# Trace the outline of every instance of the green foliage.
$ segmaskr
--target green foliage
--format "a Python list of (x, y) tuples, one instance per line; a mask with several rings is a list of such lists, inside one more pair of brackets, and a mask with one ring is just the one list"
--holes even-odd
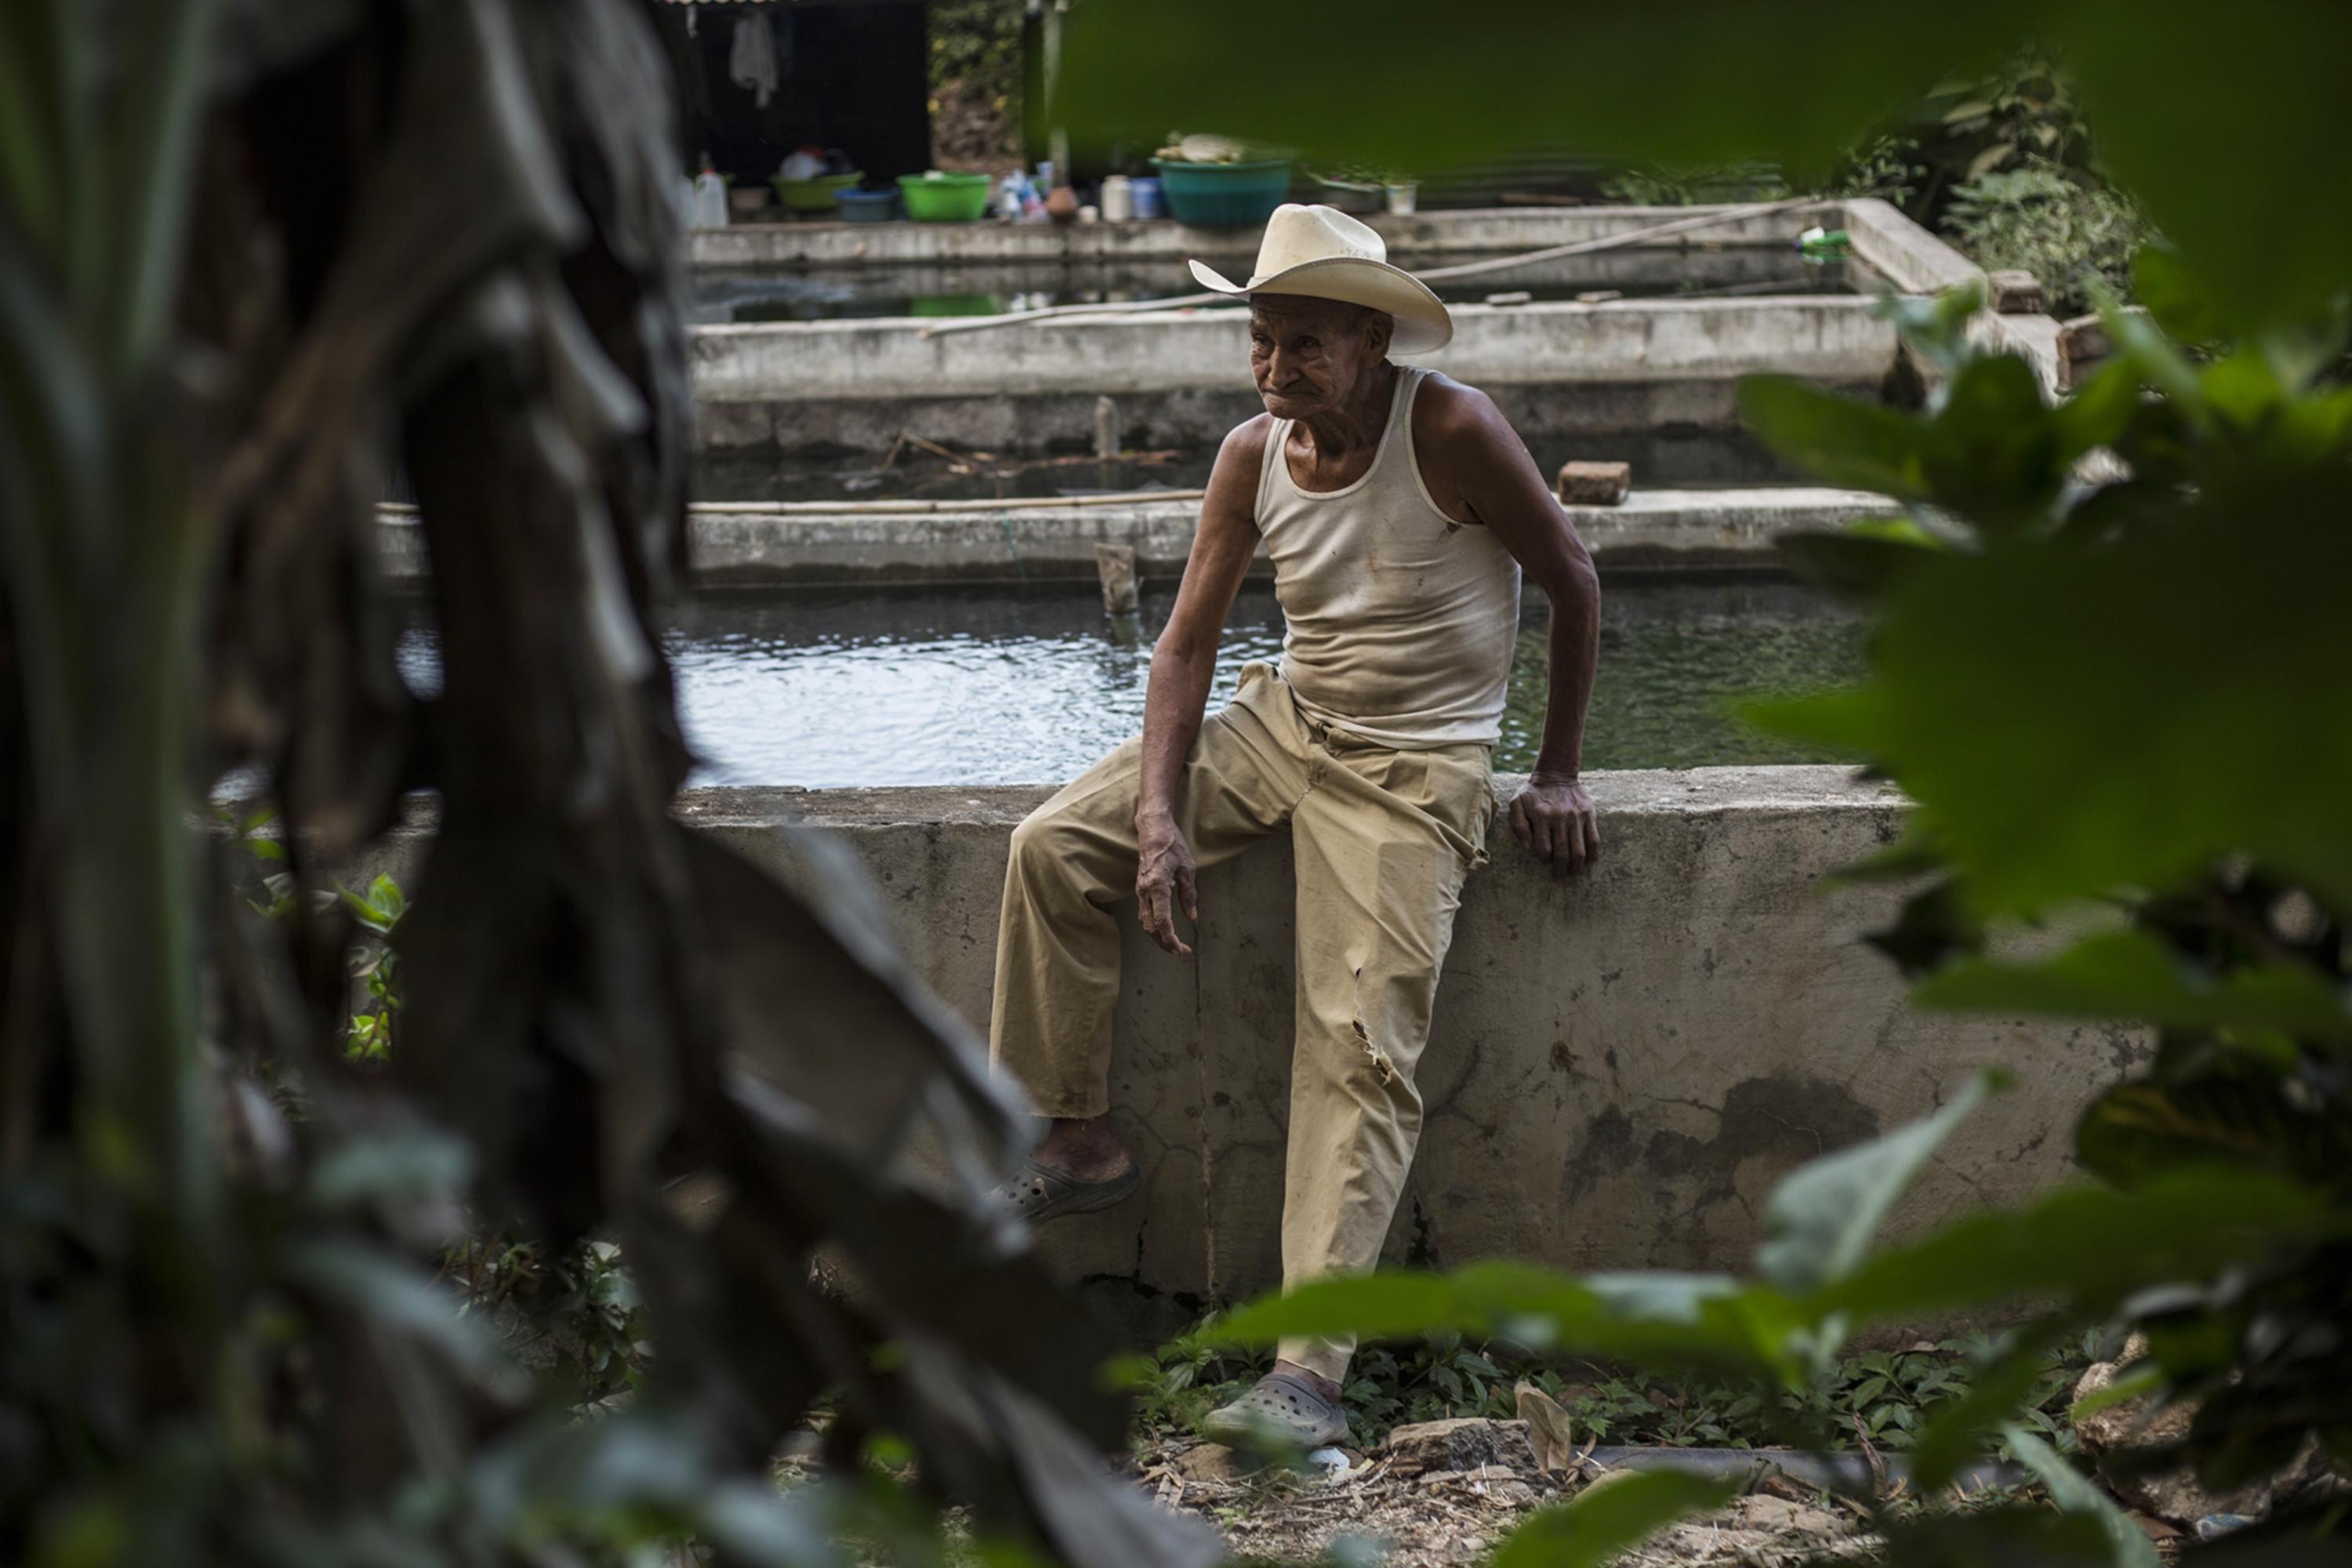
[(2117, 1568), (2158, 1568), (2159, 1559), (2151, 1541), (2114, 1501), (2033, 1434), (2012, 1426), (2008, 1434), (2012, 1452), (2048, 1490), (2053, 1502), (2066, 1512), (2097, 1520)]
[(1920, 162), (1921, 147), (1916, 140), (1906, 135), (1884, 134), (1866, 140), (1849, 154), (1821, 186), (1824, 194), (1837, 199), (1872, 198), (1904, 206), (1913, 202), (1929, 170)]
[[(543, 1358), (564, 1369), (562, 1397), (583, 1413), (607, 1414), (641, 1388), (650, 1351), (645, 1306), (614, 1241), (582, 1240), (551, 1262), (537, 1243), (494, 1236), (453, 1242), (443, 1253), (440, 1275), (457, 1287), (456, 1316), (479, 1315), (510, 1346), (535, 1345)], [(348, 973), (367, 998), (352, 1013), (341, 1045), (345, 1059), (358, 1066), (383, 1067), (392, 1060), (400, 996), (394, 936), (408, 902), (397, 881), (381, 873), (361, 891), (343, 887), (320, 893), (320, 912), (339, 910), (350, 916), (360, 935), (350, 950)], [(464, 1143), (430, 1129), (411, 1129), (394, 1137), (346, 1142), (320, 1163), (312, 1175), (313, 1192), (323, 1205), (344, 1207), (358, 1198), (460, 1190), (473, 1173), (473, 1155)], [(275, 814), (262, 810), (236, 824), (237, 841), (257, 853), (264, 844), (283, 853), (276, 841), (253, 837)], [(292, 894), (280, 890), (272, 904), (254, 906), (268, 918), (285, 918)], [(448, 1305), (420, 1303), (421, 1311), (446, 1314)]]
[[(1867, 595), (1881, 611), (1873, 681), (1857, 692), (1775, 709), (1772, 721), (1863, 746), (1897, 775), (1922, 808), (1920, 828), (1962, 876), (1968, 905), (1980, 914), (2034, 914), (2067, 899), (2183, 885), (2236, 851), (2330, 900), (2352, 893), (2352, 869), (2326, 790), (2301, 785), (2352, 771), (2352, 679), (2321, 656), (2332, 614), (2313, 584), (2352, 563), (2341, 531), (2306, 526), (2343, 500), (2352, 393), (2313, 380), (2318, 355), (2303, 337), (2256, 344), (2194, 368), (2144, 318), (2115, 318), (2126, 359), (2072, 405), (2044, 409), (2019, 360), (1966, 353), (1940, 405), (1916, 418), (1769, 383), (1750, 384), (1743, 405), (1768, 439), (1823, 473), (1862, 471), (1833, 454), (1866, 428), (1869, 467), (1895, 495), (1969, 523), (1968, 547), (1925, 552)], [(2130, 459), (2134, 477), (2087, 494), (2068, 483), (2073, 458), (2101, 441)], [(2195, 638), (2146, 638), (2147, 625), (2198, 625)], [(1974, 705), (1989, 691), (2002, 693), (1997, 710)]]
[(1272, 1367), (1271, 1348), (1245, 1349), (1228, 1344), (1218, 1329), (1219, 1319), (1212, 1314), (1183, 1338), (1107, 1368), (1106, 1378), (1132, 1395), (1134, 1417), (1139, 1431), (1150, 1435), (1192, 1430), (1208, 1412), (1225, 1403)]
[(2021, 268), (2042, 279), (2054, 314), (2078, 316), (2091, 307), (2095, 278), (2119, 297), (2131, 293), (2133, 257), (2157, 237), (2146, 216), (2128, 195), (2114, 188), (2071, 174), (2049, 160), (2032, 156), (2009, 170), (1984, 174), (1957, 187), (1944, 219), (1945, 230), (1958, 247), (1986, 269)]
[(2156, 234), (2137, 203), (2109, 182), (2093, 162), (2091, 136), (2068, 79), (2042, 51), (2028, 49), (1995, 71), (1946, 80), (1899, 117), (1894, 131), (1866, 136), (1799, 186), (1771, 160), (1753, 158), (1688, 165), (1637, 165), (1603, 181), (1601, 191), (1611, 201), (1646, 205), (1773, 201), (1809, 188), (1834, 199), (1870, 197), (1886, 200), (1940, 230), (1982, 268), (2027, 269), (2042, 280), (2057, 314), (2075, 316), (2089, 308), (2088, 277), (2127, 299), (2132, 289), (2131, 259)]
[(2087, 174), (2090, 168), (2091, 141), (2071, 81), (2044, 51), (2028, 47), (1990, 72), (1940, 82), (1906, 124), (1940, 184), (1960, 186), (2031, 161)]
[(484, 1315), (520, 1353), (529, 1348), (564, 1370), (561, 1396), (584, 1414), (604, 1414), (626, 1406), (627, 1397), (642, 1390), (652, 1351), (645, 1306), (614, 1242), (583, 1240), (550, 1264), (536, 1243), (497, 1237), (469, 1238), (446, 1249), (442, 1268), (462, 1293), (464, 1313)]
[[(1867, 1444), (1885, 1449), (1908, 1449), (1930, 1436), (1937, 1415), (1951, 1416), (1976, 1398), (1985, 1410), (1946, 1427), (1969, 1442), (1951, 1455), (1954, 1463), (1975, 1458), (2012, 1418), (2066, 1451), (2075, 1445), (2065, 1418), (2068, 1393), (2094, 1355), (2098, 1336), (2089, 1331), (2064, 1344), (1979, 1335), (1844, 1355), (1800, 1390), (1760, 1386), (1752, 1381), (1680, 1375), (1588, 1361), (1532, 1358), (1524, 1345), (1467, 1342), (1459, 1331), (1441, 1331), (1423, 1339), (1370, 1343), (1359, 1349), (1345, 1388), (1352, 1440), (1369, 1448), (1398, 1425), (1465, 1416), (1513, 1418), (1519, 1383), (1531, 1383), (1563, 1406), (1577, 1432), (1605, 1445), (1734, 1448), (1780, 1446), (1795, 1438), (1834, 1452)], [(1191, 1431), (1207, 1411), (1234, 1398), (1266, 1370), (1269, 1352), (1228, 1347), (1214, 1318), (1120, 1373), (1137, 1396), (1139, 1429), (1147, 1436)]]
[(1722, 1504), (1738, 1491), (1737, 1483), (1665, 1471), (1633, 1473), (1605, 1488), (1586, 1491), (1566, 1504), (1536, 1513), (1509, 1537), (1491, 1560), (1496, 1568), (1597, 1568), (1687, 1514)]
[[(1699, 1421), (1661, 1420), (1694, 1408), (1649, 1378), (1605, 1377), (1588, 1397), (1563, 1400), (1591, 1428), (1645, 1429), (1675, 1440), (1732, 1444), (1757, 1428), (1799, 1447), (1917, 1448), (1925, 1475), (1946, 1478), (1996, 1437), (2021, 1458), (2065, 1438), (2059, 1414), (2074, 1368), (2053, 1347), (2088, 1344), (2117, 1311), (2168, 1289), (2170, 1314), (2204, 1282), (2352, 1237), (2352, 1214), (2331, 1202), (2319, 1176), (2190, 1165), (2131, 1185), (2064, 1188), (2016, 1210), (1982, 1212), (1903, 1245), (1866, 1250), (1881, 1217), (1990, 1082), (1936, 1117), (1820, 1159), (1786, 1178), (1767, 1207), (1758, 1279), (1657, 1274), (1570, 1277), (1515, 1263), (1480, 1263), (1446, 1277), (1402, 1272), (1315, 1282), (1235, 1310), (1173, 1353), (1196, 1355), (1202, 1343), (1262, 1343), (1286, 1335), (1429, 1335), (1434, 1358), (1456, 1352), (1455, 1332), (1506, 1340), (1530, 1352), (1603, 1358), (1612, 1365), (1687, 1370), (1727, 1391), (1696, 1401)], [(2036, 1302), (2035, 1316), (2000, 1340), (1840, 1357), (1841, 1345), (1861, 1328)], [(2305, 1421), (2319, 1408), (2309, 1403), (2271, 1415)], [(2210, 1333), (2189, 1338), (2210, 1356), (2218, 1342)], [(2223, 1333), (2214, 1372), (2232, 1360)], [(2221, 1381), (2209, 1376), (2200, 1391), (2215, 1398)]]
[(930, 85), (936, 90), (950, 82), (960, 81), (999, 100), (1018, 98), (1023, 68), (1022, 43), (1024, 7), (1021, 0), (935, 0), (927, 6)]
[[(1639, 205), (1675, 205), (1773, 201), (1799, 195), (1800, 189), (1771, 161), (1750, 159), (1724, 163), (1685, 166), (1645, 164), (1620, 171), (1601, 183), (1601, 195), (1612, 202)], [(1906, 204), (1927, 172), (1924, 165), (1914, 163), (1918, 144), (1904, 135), (1882, 135), (1869, 138), (1834, 162), (1827, 173), (1802, 187), (1832, 199), (1872, 197)]]
[[(2343, 936), (2352, 877), (2334, 805), (2352, 784), (2352, 679), (2323, 652), (2335, 615), (2309, 582), (2352, 566), (2336, 518), (2352, 497), (2352, 395), (2335, 373), (2347, 335), (2344, 300), (2304, 323), (2226, 334), (2232, 306), (2202, 291), (2168, 251), (2141, 258), (2156, 316), (2107, 315), (2121, 356), (2065, 407), (2017, 405), (2000, 416), (2016, 463), (1986, 465), (1961, 483), (1930, 476), (1917, 454), (1936, 448), (1961, 398), (1875, 437), (1910, 465), (1904, 499), (1937, 510), (1945, 541), (1874, 580), (1846, 579), (1880, 614), (1871, 684), (1832, 700), (1784, 705), (1778, 719), (1809, 734), (1834, 729), (1921, 803), (1909, 869), (1930, 879), (1881, 943), (1903, 953), (1930, 1006), (2146, 1022), (2157, 1031), (2154, 1061), (2091, 1105), (2076, 1131), (2077, 1157), (2111, 1187), (2010, 1244), (1962, 1226), (1906, 1280), (1883, 1268), (1847, 1288), (1858, 1306), (1943, 1295), (2024, 1250), (2074, 1246), (2115, 1256), (2110, 1294), (2150, 1337), (2151, 1358), (2139, 1381), (2198, 1407), (2186, 1436), (2146, 1462), (2189, 1460), (2217, 1487), (2273, 1469), (2314, 1433), (2339, 1456), (2352, 1455), (2352, 1355), (2335, 1329), (2352, 1310), (2352, 1031)], [(2166, 1235), (2114, 1229), (2123, 1204), (2161, 1191), (2173, 1196), (2172, 1225), (2231, 1226), (2247, 1211), (2216, 1196), (2224, 1181), (2284, 1178), (2311, 1195), (2313, 1227), (2233, 1276), (2160, 1259)], [(1987, 952), (2000, 921), (2097, 908), (2103, 919), (2071, 918), (2074, 939), (2028, 961)], [(2088, 490), (2070, 481), (2069, 460), (2092, 440), (2126, 458), (2130, 476)], [(1822, 408), (1815, 424), (1784, 397), (1771, 406), (1782, 430), (1832, 448), (1850, 416)], [(1955, 331), (1928, 345), (1964, 378), (1990, 374)], [(2195, 360), (2164, 334), (2168, 325), (2200, 342)], [(2190, 638), (2147, 637), (2160, 625), (2194, 625)]]
[(1635, 205), (1685, 205), (1780, 200), (1795, 194), (1775, 164), (1766, 160), (1748, 160), (1723, 164), (1682, 166), (1656, 164), (1631, 168), (1611, 175), (1601, 183), (1601, 194), (1610, 202)]
[(1771, 1442), (1771, 1428), (1763, 1419), (1768, 1400), (1793, 1398), (1783, 1391), (1761, 1391), (1751, 1385), (1671, 1376), (1644, 1376), (1630, 1371), (1604, 1371), (1589, 1363), (1570, 1371), (1569, 1382), (1551, 1373), (1536, 1380), (1570, 1416), (1574, 1430), (1605, 1445), (1746, 1447)]
[(1508, 1415), (1514, 1408), (1515, 1378), (1496, 1363), (1489, 1346), (1467, 1346), (1458, 1332), (1444, 1331), (1422, 1342), (1365, 1347), (1351, 1364), (1346, 1388), (1349, 1419), (1357, 1440), (1368, 1444), (1398, 1424), (1473, 1415)]
[[(2064, 62), (2069, 86), (2051, 118), (2079, 111), (2096, 129), (2099, 166), (2138, 200), (2204, 286), (2269, 322), (2302, 318), (2342, 286), (2352, 163), (2302, 154), (2339, 140), (2341, 61), (2352, 56), (2352, 10), (2296, 0), (2248, 0), (2218, 26), (2209, 8), (2188, 0), (2013, 0), (1906, 13), (1899, 26), (1865, 0), (1828, 0), (1797, 8), (1687, 5), (1605, 9), (1494, 2), (1437, 7), (1390, 2), (1356, 9), (1339, 28), (1318, 7), (1269, 8), (1237, 0), (1171, 7), (1134, 0), (1097, 0), (1070, 13), (1066, 120), (1082, 139), (1144, 141), (1179, 121), (1301, 149), (1309, 159), (1355, 155), (1437, 171), (1545, 146), (1580, 148), (1685, 169), (1769, 158), (1808, 184), (1864, 139), (1897, 126), (1939, 87), (1998, 73), (2029, 44)], [(2032, 121), (2022, 148), (2047, 154)]]
[[(408, 908), (404, 891), (389, 874), (380, 874), (362, 890), (340, 887), (314, 890), (313, 902), (321, 917), (340, 910), (357, 928), (347, 953), (347, 973), (362, 994), (349, 1016), (341, 1046), (346, 1059), (357, 1064), (382, 1065), (394, 1048), (396, 1016), (403, 1004), (393, 931)], [(216, 805), (213, 815), (226, 826), (231, 841), (264, 866), (286, 862), (285, 844), (263, 831), (278, 820), (276, 807), (261, 808), (240, 818)], [(265, 920), (283, 921), (292, 913), (296, 882), (288, 871), (270, 871), (261, 879), (267, 898), (247, 898), (246, 904)]]
[(363, 892), (340, 889), (340, 899), (364, 935), (351, 948), (349, 972), (352, 979), (363, 986), (367, 1000), (353, 1011), (342, 1044), (346, 1058), (356, 1062), (382, 1062), (393, 1050), (395, 1016), (402, 1005), (394, 931), (407, 907), (400, 887), (388, 874), (379, 874)]
[(1027, 62), (1024, 53), (1024, 7), (1020, 0), (937, 0), (926, 7), (929, 80), (934, 156), (945, 167), (999, 167), (1007, 160), (1020, 162)]

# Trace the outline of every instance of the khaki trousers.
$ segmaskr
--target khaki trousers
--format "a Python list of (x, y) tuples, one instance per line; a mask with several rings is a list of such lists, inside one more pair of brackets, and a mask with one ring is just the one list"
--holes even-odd
[[(1369, 1270), (1379, 1258), (1423, 1124), (1415, 1075), (1465, 876), (1480, 860), (1494, 805), (1489, 746), (1465, 743), (1410, 752), (1387, 749), (1307, 720), (1274, 668), (1252, 662), (1230, 707), (1204, 721), (1181, 774), (1175, 817), (1202, 868), (1218, 864), (1287, 825), (1294, 843), (1297, 885), (1295, 1029), (1282, 1240), (1286, 1289), (1324, 1274)], [(991, 1028), (992, 1063), (1024, 1085), (1041, 1115), (1085, 1119), (1108, 1111), (1111, 1019), (1119, 983), (1120, 925), (1134, 897), (1140, 742), (1128, 742), (1047, 802), (1013, 831), (1002, 910)], [(1337, 1381), (1344, 1374), (1353, 1341), (1284, 1342), (1278, 1354)]]

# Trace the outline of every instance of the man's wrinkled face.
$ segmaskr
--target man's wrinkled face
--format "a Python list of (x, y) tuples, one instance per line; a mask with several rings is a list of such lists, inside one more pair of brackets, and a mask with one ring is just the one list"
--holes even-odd
[(1337, 408), (1363, 374), (1385, 356), (1391, 320), (1383, 314), (1345, 303), (1297, 296), (1259, 295), (1251, 300), (1251, 361), (1255, 382), (1267, 413), (1285, 420), (1310, 418)]

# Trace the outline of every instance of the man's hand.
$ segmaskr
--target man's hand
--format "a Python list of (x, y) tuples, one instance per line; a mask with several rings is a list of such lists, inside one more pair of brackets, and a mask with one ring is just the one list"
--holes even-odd
[(1175, 915), (1179, 903), (1187, 918), (1198, 922), (1194, 859), (1186, 838), (1168, 816), (1139, 821), (1139, 865), (1137, 887), (1140, 924), (1165, 951), (1185, 956), (1192, 952), (1178, 931)]
[(1598, 857), (1600, 843), (1595, 809), (1587, 790), (1574, 779), (1547, 779), (1540, 774), (1531, 776), (1513, 796), (1508, 805), (1513, 827), (1521, 843), (1551, 866), (1555, 879), (1580, 872)]

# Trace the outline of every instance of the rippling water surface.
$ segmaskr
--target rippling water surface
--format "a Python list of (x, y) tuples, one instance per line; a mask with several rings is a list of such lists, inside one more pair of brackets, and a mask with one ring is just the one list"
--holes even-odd
[[(1069, 778), (1140, 727), (1151, 637), (1166, 620), (1173, 593), (1147, 592), (1139, 617), (1106, 618), (1091, 587), (1033, 592), (706, 595), (679, 606), (667, 633), (686, 731), (701, 759), (696, 784), (832, 786), (1055, 782)], [(1617, 584), (1607, 589), (1601, 657), (1584, 749), (1589, 769), (1843, 760), (1745, 728), (1725, 710), (1738, 696), (1837, 685), (1862, 674), (1862, 623), (1819, 595), (1790, 584)], [(1526, 770), (1540, 736), (1546, 630), (1540, 595), (1535, 595), (1517, 653), (1497, 768)], [(1251, 585), (1239, 599), (1222, 651), (1211, 703), (1229, 699), (1244, 660), (1278, 656), (1283, 621), (1269, 588)], [(403, 660), (420, 687), (436, 682), (437, 650), (431, 628), (418, 626), (406, 636)]]

